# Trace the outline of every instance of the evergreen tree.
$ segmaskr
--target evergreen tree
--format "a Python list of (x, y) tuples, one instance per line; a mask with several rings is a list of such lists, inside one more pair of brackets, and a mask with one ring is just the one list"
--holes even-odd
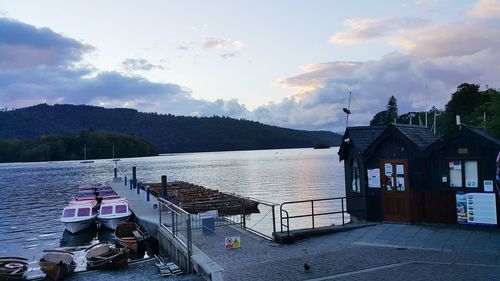
[(397, 99), (393, 96), (391, 96), (388, 101), (388, 103), (385, 111), (378, 112), (373, 118), (370, 122), (370, 125), (386, 125), (395, 122), (398, 116), (398, 114)]

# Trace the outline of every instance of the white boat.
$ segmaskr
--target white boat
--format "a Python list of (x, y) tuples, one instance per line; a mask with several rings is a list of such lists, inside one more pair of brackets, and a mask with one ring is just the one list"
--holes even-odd
[(97, 200), (89, 200), (77, 201), (75, 200), (70, 202), (63, 210), (61, 218), (61, 222), (63, 222), (65, 226), (66, 230), (73, 234), (81, 231), (94, 225), (97, 215), (96, 209), (97, 205)]
[(100, 206), (99, 212), (97, 217), (100, 223), (107, 228), (114, 230), (118, 224), (123, 222), (127, 222), (132, 214), (129, 208), (128, 201), (126, 198), (118, 198), (116, 199), (103, 199)]

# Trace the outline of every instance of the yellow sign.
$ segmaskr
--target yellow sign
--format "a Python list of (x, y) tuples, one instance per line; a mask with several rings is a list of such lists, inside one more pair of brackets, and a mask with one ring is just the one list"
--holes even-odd
[(240, 246), (240, 237), (238, 236), (235, 236), (231, 237), (226, 237), (225, 240), (225, 248), (228, 249), (232, 249), (239, 248)]

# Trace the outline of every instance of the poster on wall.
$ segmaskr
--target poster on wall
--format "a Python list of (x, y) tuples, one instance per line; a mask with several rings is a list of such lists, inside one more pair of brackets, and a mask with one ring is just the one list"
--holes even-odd
[(378, 169), (369, 169), (367, 170), (368, 178), (368, 184), (369, 188), (380, 188), (380, 169), (376, 168)]
[(463, 224), (476, 224), (493, 225), (497, 225), (496, 197), (494, 193), (456, 193), (456, 200), (457, 222)]

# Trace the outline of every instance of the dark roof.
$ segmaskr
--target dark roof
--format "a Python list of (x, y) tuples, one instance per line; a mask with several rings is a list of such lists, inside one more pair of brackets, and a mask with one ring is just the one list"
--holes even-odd
[(421, 154), (425, 153), (424, 150), (434, 143), (440, 139), (433, 134), (429, 128), (422, 126), (411, 125), (403, 124), (391, 124), (387, 126), (387, 127), (379, 137), (373, 141), (366, 149), (363, 154), (364, 158), (369, 158), (375, 151), (381, 142), (383, 142), (387, 137), (392, 136), (396, 136), (402, 139), (406, 143), (414, 149), (417, 153)]
[(348, 128), (349, 132), (349, 137), (359, 151), (362, 152), (378, 137), (379, 137), (386, 128), (386, 126), (361, 126), (359, 127), (352, 127)]
[(470, 126), (465, 126), (461, 125), (464, 127), (481, 136), (497, 144), (498, 145), (500, 145), (500, 140), (496, 138), (495, 137), (490, 135), (484, 131), (479, 128)]
[(439, 139), (436, 135), (433, 134), (429, 128), (423, 126), (419, 126), (403, 124), (393, 124), (397, 130), (398, 130), (412, 142), (421, 150), (425, 149), (430, 145)]
[(367, 149), (372, 142), (380, 136), (387, 126), (359, 126), (355, 127), (348, 127), (342, 139), (342, 142), (338, 153), (341, 161), (345, 158), (346, 142), (343, 140), (349, 138), (349, 145), (354, 145), (359, 152), (362, 153)]

